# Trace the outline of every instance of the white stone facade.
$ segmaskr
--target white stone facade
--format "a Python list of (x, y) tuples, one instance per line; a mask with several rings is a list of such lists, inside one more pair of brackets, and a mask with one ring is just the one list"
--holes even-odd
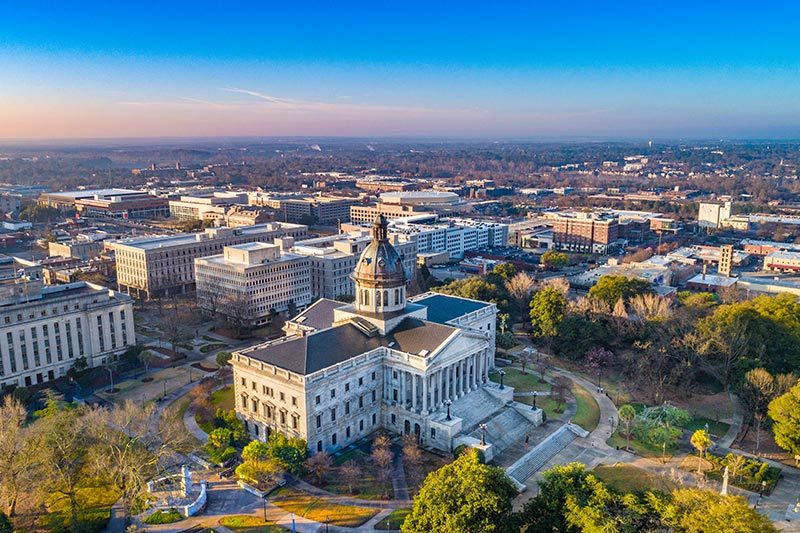
[(78, 358), (85, 358), (90, 367), (101, 366), (136, 343), (132, 299), (127, 295), (85, 282), (41, 288), (39, 298), (0, 307), (0, 389), (12, 386), (32, 386), (65, 376)]

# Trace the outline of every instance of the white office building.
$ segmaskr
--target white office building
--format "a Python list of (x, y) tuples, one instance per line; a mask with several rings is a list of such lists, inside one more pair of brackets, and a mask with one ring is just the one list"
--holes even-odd
[(732, 201), (722, 201), (720, 202), (700, 202), (698, 214), (698, 226), (705, 228), (719, 228), (723, 226), (723, 222), (731, 218)]
[(451, 258), (463, 258), (466, 251), (476, 250), (497, 246), (506, 246), (508, 238), (508, 225), (500, 223), (461, 218), (451, 218), (434, 223), (418, 223), (413, 216), (406, 219), (395, 220), (391, 222), (390, 230), (392, 234), (402, 235), (416, 242), (418, 254), (429, 253), (448, 252)]
[(311, 302), (309, 268), (310, 262), (307, 257), (282, 250), (281, 238), (274, 244), (256, 242), (224, 247), (223, 254), (195, 259), (196, 286), (198, 305), (208, 313), (218, 313), (250, 327), (258, 327), (269, 323), (275, 314), (305, 309)]
[(43, 286), (40, 266), (18, 263), (12, 257), (2, 256), (0, 260), (0, 390), (11, 386), (26, 387), (40, 384), (65, 376), (78, 359), (84, 359), (89, 368), (103, 365), (136, 343), (133, 314), (133, 301), (128, 295), (86, 282), (79, 282), (55, 286)]
[[(292, 252), (307, 257), (310, 262), (311, 291), (313, 298), (321, 298), (336, 299), (342, 295), (355, 295), (355, 286), (352, 274), (360, 255), (372, 240), (366, 231), (355, 230), (351, 232), (305, 240), (294, 244)], [(412, 279), (415, 274), (417, 253), (417, 242), (393, 234), (390, 238), (401, 259), (407, 279)]]

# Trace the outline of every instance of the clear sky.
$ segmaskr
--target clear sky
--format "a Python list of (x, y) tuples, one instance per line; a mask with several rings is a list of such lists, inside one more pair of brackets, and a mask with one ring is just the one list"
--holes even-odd
[(5, 1), (0, 8), (0, 138), (73, 138), (179, 136), (416, 136), (494, 138), (664, 138), (800, 137), (800, 3), (776, 1), (595, 1), (459, 2), (234, 1), (192, 2)]

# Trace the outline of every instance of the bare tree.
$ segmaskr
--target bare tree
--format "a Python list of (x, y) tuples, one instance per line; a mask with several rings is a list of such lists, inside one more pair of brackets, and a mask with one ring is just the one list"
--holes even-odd
[(170, 344), (173, 352), (177, 352), (177, 347), (180, 342), (190, 339), (193, 335), (193, 326), (197, 318), (190, 313), (180, 310), (177, 301), (173, 298), (171, 307), (165, 311), (165, 314), (162, 320), (162, 330), (167, 340)]
[(527, 311), (529, 303), (535, 288), (535, 280), (525, 272), (519, 272), (505, 282), (506, 289), (517, 305), (521, 314), (525, 315)]
[(628, 302), (628, 304), (636, 318), (640, 320), (663, 320), (669, 318), (672, 313), (672, 309), (668, 300), (657, 295), (647, 293), (632, 297)]
[(532, 360), (530, 348), (521, 351), (518, 356), (518, 359), (521, 366), (521, 373), (523, 374), (527, 373), (525, 371), (526, 367)]
[[(371, 454), (371, 458), (377, 470), (378, 477), (382, 482), (384, 487), (388, 490), (388, 481), (391, 475), (392, 465), (394, 461), (394, 455), (390, 448), (390, 440), (384, 435), (379, 435), (374, 439)], [(388, 492), (384, 495), (388, 498)]]
[(6, 395), (0, 405), (0, 501), (8, 516), (15, 516), (19, 495), (30, 482), (37, 459), (36, 452), (36, 439), (30, 428), (25, 425), (27, 412), (21, 403), (11, 395)]
[(343, 464), (341, 468), (339, 469), (343, 479), (348, 486), (348, 493), (353, 494), (353, 485), (362, 475), (362, 468), (353, 460), (349, 460)]
[(222, 309), (227, 321), (231, 327), (236, 329), (237, 335), (241, 336), (250, 325), (252, 318), (249, 309), (249, 298), (245, 293), (236, 292), (226, 297), (223, 302)]
[(306, 467), (308, 471), (316, 477), (318, 485), (322, 485), (325, 476), (333, 467), (333, 460), (327, 452), (321, 451), (310, 457), (306, 462)]
[(404, 463), (412, 478), (416, 479), (419, 474), (423, 457), (422, 451), (419, 445), (418, 440), (416, 435), (410, 434), (404, 436), (402, 450)]
[(149, 421), (156, 414), (154, 404), (141, 407), (130, 400), (110, 408), (97, 408), (89, 410), (83, 418), (94, 443), (91, 449), (91, 465), (98, 474), (107, 476), (121, 493), (121, 497), (126, 513), (130, 513), (133, 506), (146, 492), (146, 480), (163, 472), (168, 463), (176, 458), (176, 450), (182, 449), (186, 442), (186, 433), (177, 417), (168, 417), (176, 422), (170, 424), (166, 419), (156, 428), (150, 426)]
[(767, 416), (767, 409), (770, 402), (776, 395), (776, 384), (775, 379), (765, 368), (757, 368), (746, 372), (742, 391), (742, 399), (746, 404), (755, 423), (756, 433), (756, 440), (755, 451), (757, 452), (760, 446), (760, 434), (761, 428)]
[(572, 385), (572, 381), (568, 378), (563, 376), (557, 376), (552, 380), (551, 391), (551, 395), (556, 404), (556, 410), (561, 412), (566, 401), (567, 395)]

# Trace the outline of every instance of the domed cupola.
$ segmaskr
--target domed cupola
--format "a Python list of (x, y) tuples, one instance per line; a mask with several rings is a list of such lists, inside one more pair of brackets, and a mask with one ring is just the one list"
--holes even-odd
[(355, 306), (358, 312), (383, 313), (405, 309), (405, 288), (406, 278), (402, 259), (388, 239), (388, 222), (382, 214), (375, 219), (372, 229), (372, 240), (362, 253), (355, 268), (354, 277), (356, 287)]

